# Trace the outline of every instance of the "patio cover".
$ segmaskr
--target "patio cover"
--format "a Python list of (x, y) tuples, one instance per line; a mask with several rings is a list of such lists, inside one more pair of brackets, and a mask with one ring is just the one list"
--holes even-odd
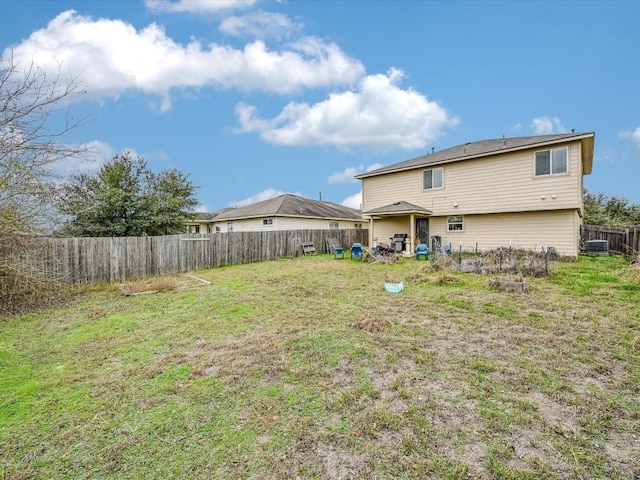
[(363, 212), (363, 215), (367, 215), (373, 217), (398, 216), (411, 215), (428, 216), (432, 214), (432, 211), (422, 207), (403, 201), (400, 201), (388, 205), (376, 208)]

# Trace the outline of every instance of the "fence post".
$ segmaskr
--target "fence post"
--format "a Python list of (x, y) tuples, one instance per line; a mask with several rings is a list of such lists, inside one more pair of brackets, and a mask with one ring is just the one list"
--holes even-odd
[(549, 253), (548, 255), (548, 250), (549, 249), (545, 250), (545, 256), (544, 254), (545, 262), (545, 275), (548, 276), (548, 259)]

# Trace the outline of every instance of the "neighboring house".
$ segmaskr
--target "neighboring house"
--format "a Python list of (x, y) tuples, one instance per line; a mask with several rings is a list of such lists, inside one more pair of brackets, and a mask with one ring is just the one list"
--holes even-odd
[(329, 229), (334, 230), (363, 228), (364, 222), (360, 211), (331, 202), (309, 199), (290, 194), (287, 194), (239, 208), (228, 208), (215, 213), (207, 214), (199, 214), (195, 221), (187, 224), (188, 228), (193, 233), (204, 233), (238, 231), (263, 231), (313, 229)]
[(208, 213), (204, 212), (197, 212), (194, 219), (190, 221), (186, 222), (186, 229), (187, 233), (212, 233), (215, 231), (213, 225), (213, 219), (219, 214), (227, 210), (228, 209), (225, 209), (215, 212)]
[(407, 250), (412, 251), (418, 243), (432, 244), (432, 237), (439, 236), (442, 245), (451, 243), (453, 248), (488, 250), (499, 246), (530, 249), (553, 247), (560, 255), (577, 256), (579, 252), (579, 228), (582, 222), (583, 175), (591, 174), (595, 136), (594, 132), (561, 134), (488, 140), (468, 143), (361, 174), (355, 177), (362, 180), (363, 216), (370, 219), (370, 242), (388, 242), (397, 234), (408, 234)]

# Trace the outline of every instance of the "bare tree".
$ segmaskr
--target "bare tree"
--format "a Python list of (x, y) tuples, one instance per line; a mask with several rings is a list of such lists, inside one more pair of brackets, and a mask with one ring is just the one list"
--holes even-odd
[(7, 301), (9, 294), (33, 290), (40, 282), (41, 271), (26, 259), (34, 257), (27, 250), (32, 243), (27, 237), (43, 232), (52, 225), (52, 196), (55, 191), (56, 166), (66, 159), (82, 157), (86, 150), (82, 145), (65, 142), (66, 136), (70, 131), (86, 122), (86, 118), (73, 120), (70, 114), (70, 104), (80, 93), (76, 77), (65, 78), (60, 64), (56, 72), (48, 72), (33, 63), (24, 68), (11, 58), (0, 61), (0, 300)]

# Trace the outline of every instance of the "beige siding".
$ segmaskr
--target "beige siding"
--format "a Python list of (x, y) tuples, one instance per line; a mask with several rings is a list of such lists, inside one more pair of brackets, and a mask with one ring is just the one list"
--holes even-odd
[(464, 231), (456, 232), (448, 232), (446, 217), (430, 218), (430, 235), (441, 235), (443, 244), (451, 243), (453, 249), (457, 250), (461, 244), (464, 251), (469, 251), (475, 249), (477, 241), (478, 250), (486, 251), (500, 246), (527, 249), (540, 250), (544, 247), (553, 246), (562, 256), (578, 256), (579, 217), (576, 210), (560, 210), (558, 211), (530, 212), (464, 216)]
[(407, 217), (393, 217), (382, 220), (375, 220), (373, 223), (373, 235), (370, 234), (371, 242), (382, 242), (388, 244), (390, 243), (390, 238), (396, 234), (405, 233), (409, 235), (411, 230), (410, 217), (406, 216)]
[(568, 174), (539, 177), (534, 176), (534, 150), (516, 152), (480, 159), (455, 162), (444, 165), (444, 187), (440, 189), (422, 190), (422, 180), (424, 168), (415, 170), (371, 177), (363, 179), (363, 210), (366, 211), (402, 200), (432, 210), (434, 216), (513, 212), (559, 209), (579, 209), (581, 204), (582, 172), (580, 142), (568, 143)]
[[(474, 251), (477, 245), (478, 251), (487, 251), (501, 246), (525, 249), (540, 250), (544, 247), (553, 246), (561, 256), (578, 256), (580, 218), (576, 210), (550, 211), (473, 215), (464, 216), (464, 231), (449, 232), (447, 226), (447, 217), (429, 217), (429, 236), (441, 236), (442, 245), (451, 244), (452, 250), (457, 251), (461, 245), (464, 252)], [(410, 216), (394, 217), (374, 221), (372, 241), (389, 243), (389, 238), (396, 233), (410, 233)], [(416, 238), (413, 245), (417, 244)]]

